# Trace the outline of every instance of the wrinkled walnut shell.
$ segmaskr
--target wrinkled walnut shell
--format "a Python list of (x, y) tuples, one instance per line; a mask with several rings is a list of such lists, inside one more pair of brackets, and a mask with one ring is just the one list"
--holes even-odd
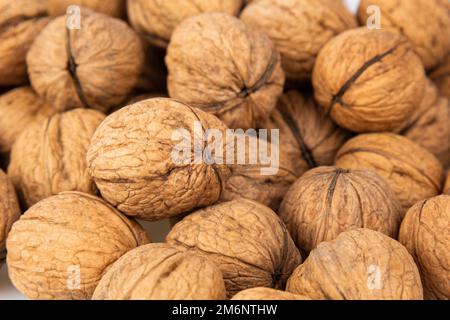
[(48, 0), (48, 14), (51, 16), (57, 16), (66, 14), (67, 8), (71, 5), (82, 6), (88, 8), (97, 12), (105, 14), (114, 17), (121, 18), (126, 16), (126, 0), (66, 0)]
[(173, 98), (179, 99), (193, 106), (212, 113), (222, 119), (228, 127), (245, 129), (254, 128), (257, 122), (265, 118), (275, 108), (277, 100), (282, 93), (285, 78), (280, 61), (280, 56), (271, 40), (264, 34), (255, 29), (247, 27), (237, 18), (221, 13), (206, 13), (188, 19), (181, 23), (173, 33), (166, 58), (166, 63), (169, 71), (168, 82), (169, 95)]
[(241, 15), (241, 19), (247, 24), (263, 31), (273, 40), (282, 58), (282, 64), (288, 80), (297, 82), (310, 81), (315, 60), (320, 50), (331, 38), (348, 29), (356, 28), (357, 24), (355, 18), (342, 2), (333, 0), (321, 0), (317, 1), (303, 0), (288, 1), (284, 0), (255, 0), (245, 8)]
[(0, 267), (6, 255), (5, 250), (7, 236), (14, 222), (19, 219), (21, 213), (17, 197), (13, 186), (9, 179), (4, 172), (0, 169), (0, 235)]
[(104, 115), (94, 110), (77, 109), (58, 114), (30, 125), (20, 136), (12, 148), (10, 165), (8, 169), (8, 173), (21, 199), (28, 208), (41, 200), (64, 191), (77, 191), (94, 194), (96, 193), (96, 188), (88, 170), (85, 158), (92, 137), (96, 129), (104, 118)]
[(393, 131), (400, 126), (411, 116), (422, 100), (425, 88), (425, 78), (423, 66), (406, 39), (400, 35), (389, 30), (369, 30), (365, 27), (345, 32), (330, 40), (319, 53), (313, 72), (313, 83), (316, 99), (326, 112), (341, 126), (352, 131), (361, 132)]
[(450, 54), (449, 54), (443, 63), (434, 70), (430, 75), (431, 78), (438, 87), (442, 95), (446, 97), (450, 100)]
[(367, 170), (347, 170), (334, 167), (319, 167), (306, 173), (292, 186), (284, 199), (279, 212), (280, 217), (285, 223), (298, 248), (307, 254), (321, 242), (333, 240), (341, 233), (351, 229), (360, 228), (367, 228), (381, 232), (393, 238), (397, 238), (399, 228), (402, 217), (401, 208), (389, 187), (377, 174)]
[(7, 241), (7, 262), (10, 279), (18, 290), (32, 299), (90, 299), (100, 279), (110, 265), (126, 252), (149, 241), (145, 232), (137, 223), (121, 214), (102, 200), (93, 196), (76, 192), (67, 192), (46, 199), (38, 203), (27, 211), (13, 226)]
[(418, 269), (408, 251), (398, 242), (381, 233), (367, 229), (356, 229), (351, 231), (344, 232), (333, 241), (321, 243), (316, 249), (312, 251), (304, 263), (296, 269), (288, 281), (287, 291), (308, 296), (313, 299), (350, 300), (423, 300), (423, 293), (421, 281)]
[(224, 300), (226, 296), (225, 286), (220, 270), (213, 264), (206, 259), (187, 252), (182, 252), (167, 244), (149, 244), (129, 251), (113, 264), (100, 281), (93, 295), (93, 300)]
[(180, 249), (189, 250), (206, 257), (220, 268), (223, 274), (227, 291), (230, 297), (244, 289), (261, 286), (284, 289), (285, 282), (292, 272), (301, 262), (301, 257), (285, 226), (275, 213), (266, 206), (250, 200), (242, 199), (223, 203), (200, 210), (188, 216), (175, 225), (165, 240)]
[(438, 195), (442, 189), (444, 174), (442, 166), (436, 157), (426, 150), (405, 137), (393, 134), (383, 133), (379, 134), (370, 134), (360, 135), (348, 141), (339, 151), (336, 157), (335, 165), (343, 168), (372, 170), (384, 178), (402, 205), (404, 213), (413, 205), (422, 200)]
[(260, 287), (252, 288), (241, 291), (230, 300), (312, 300), (307, 297), (300, 295), (294, 294), (284, 291), (274, 289), (270, 288)]

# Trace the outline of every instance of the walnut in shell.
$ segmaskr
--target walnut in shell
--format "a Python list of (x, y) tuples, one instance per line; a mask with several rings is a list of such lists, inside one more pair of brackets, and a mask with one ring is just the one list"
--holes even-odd
[(419, 268), (424, 288), (424, 295), (426, 299), (439, 299), (446, 300), (450, 299), (450, 232), (450, 196), (444, 195), (422, 201), (413, 206), (407, 213), (402, 223), (400, 231), (399, 241), (404, 244), (414, 258)]
[(51, 20), (47, 16), (46, 5), (48, 0), (0, 0), (0, 76), (0, 86), (20, 85), (27, 82), (27, 68), (25, 59), (28, 51), (34, 39), (47, 24)]
[(352, 131), (364, 132), (392, 131), (400, 126), (411, 116), (422, 100), (425, 88), (425, 80), (424, 69), (419, 59), (406, 39), (399, 34), (389, 30), (369, 30), (365, 27), (345, 32), (330, 40), (319, 53), (313, 72), (313, 83), (316, 99), (326, 112), (341, 126)]
[(103, 114), (95, 110), (75, 109), (70, 111), (44, 119), (29, 126), (20, 136), (12, 148), (10, 165), (8, 169), (8, 174), (25, 205), (29, 207), (41, 200), (64, 191), (78, 191), (95, 194), (96, 190), (93, 180), (87, 168), (86, 155), (90, 140), (97, 128), (104, 118)]
[(381, 232), (393, 238), (397, 238), (399, 226), (402, 218), (401, 208), (386, 182), (373, 172), (366, 170), (347, 170), (334, 167), (321, 167), (311, 170), (304, 174), (290, 189), (283, 201), (279, 213), (280, 217), (285, 223), (298, 248), (307, 254), (321, 242), (333, 240), (341, 233), (348, 230), (358, 228), (367, 228)]
[(312, 1), (308, 0), (260, 0), (254, 1), (245, 8), (241, 15), (241, 19), (247, 24), (263, 31), (273, 40), (282, 57), (282, 64), (288, 80), (297, 82), (310, 81), (312, 70), (318, 53), (325, 43), (338, 34), (346, 30), (357, 27), (356, 19), (341, 1), (329, 0)]
[(66, 29), (66, 16), (58, 17), (48, 25), (36, 39), (27, 56), (27, 62), (31, 83), (37, 93), (59, 110), (66, 110), (80, 107), (93, 108), (104, 112), (124, 101), (137, 83), (143, 68), (144, 55), (140, 39), (130, 27), (123, 21), (82, 8), (81, 13), (81, 29)]
[[(208, 137), (207, 141), (202, 145), (204, 134), (203, 130), (218, 129), (224, 138), (226, 128), (221, 121), (212, 115), (177, 101), (165, 98), (155, 98), (137, 103), (123, 108), (109, 116), (100, 126), (93, 137), (87, 156), (90, 171), (103, 197), (122, 212), (146, 220), (158, 220), (175, 216), (199, 207), (210, 205), (219, 200), (224, 183), (230, 174), (227, 166), (223, 164), (208, 164), (204, 161), (193, 161), (193, 155), (205, 155), (207, 149), (213, 146), (214, 137)], [(180, 143), (191, 153), (180, 154), (177, 160)], [(216, 151), (224, 154), (227, 147), (224, 143), (222, 149)], [(193, 142), (194, 138), (201, 143), (194, 147)]]
[(93, 295), (93, 300), (224, 300), (226, 296), (225, 286), (221, 272), (216, 266), (206, 259), (188, 252), (180, 251), (167, 244), (149, 244), (134, 249), (125, 254), (110, 267), (99, 283)]
[(284, 224), (272, 210), (259, 203), (245, 199), (240, 199), (215, 205), (198, 211), (189, 215), (180, 222), (176, 224), (166, 238), (167, 242), (181, 249), (188, 250), (208, 258), (220, 268), (224, 278), (227, 291), (230, 297), (242, 290), (258, 286), (284, 289), (285, 283), (290, 274), (301, 262), (301, 257)]
[(0, 267), (6, 255), (5, 249), (7, 236), (14, 222), (19, 219), (21, 213), (17, 197), (13, 186), (6, 174), (0, 169), (0, 236)]
[(414, 204), (424, 199), (438, 195), (442, 189), (444, 176), (443, 167), (433, 154), (406, 138), (395, 134), (383, 133), (377, 134), (368, 134), (360, 135), (348, 141), (339, 151), (336, 157), (335, 165), (344, 168), (373, 170), (386, 181), (396, 196), (403, 208), (404, 213)]
[(31, 87), (21, 87), (12, 90), (0, 96), (0, 152), (9, 152), (12, 146), (22, 132), (31, 125), (44, 119), (56, 113), (55, 109), (47, 104), (43, 99), (40, 99)]
[(423, 291), (419, 272), (410, 254), (400, 243), (381, 233), (367, 229), (356, 229), (342, 233), (334, 241), (321, 243), (317, 248), (312, 251), (306, 261), (294, 271), (287, 284), (287, 291), (308, 296), (313, 299), (350, 300), (416, 300), (423, 299)]
[(126, 0), (66, 0), (48, 0), (48, 11), (49, 15), (53, 16), (57, 16), (66, 14), (67, 10), (70, 5), (82, 6), (88, 8), (97, 12), (119, 18), (126, 16)]
[(411, 42), (416, 52), (427, 69), (432, 68), (442, 62), (446, 55), (450, 53), (450, 12), (448, 9), (448, 0), (400, 0), (396, 1), (388, 0), (362, 0), (358, 12), (358, 17), (361, 25), (365, 25), (371, 13), (366, 9), (370, 6), (378, 6), (381, 11), (381, 28), (395, 28)]
[(255, 287), (257, 288), (252, 288), (241, 291), (230, 300), (312, 300), (308, 298), (308, 297), (291, 293), (289, 292), (278, 290), (270, 288), (260, 287)]
[(442, 95), (446, 97), (450, 100), (450, 54), (449, 54), (443, 63), (434, 70), (430, 75), (431, 78), (438, 87)]
[(38, 203), (28, 210), (13, 226), (7, 241), (7, 262), (10, 279), (18, 290), (32, 299), (90, 299), (96, 287), (102, 276), (112, 263), (128, 251), (149, 242), (148, 238), (144, 230), (134, 221), (129, 219), (97, 197), (77, 192), (66, 192), (46, 199)]
[(173, 98), (179, 99), (193, 106), (217, 115), (228, 127), (246, 129), (255, 127), (256, 122), (265, 118), (275, 108), (277, 100), (282, 92), (285, 78), (280, 61), (280, 56), (271, 40), (259, 30), (247, 27), (237, 18), (221, 13), (206, 13), (188, 19), (181, 23), (173, 33), (166, 58), (166, 63), (169, 71), (168, 82), (169, 95)]

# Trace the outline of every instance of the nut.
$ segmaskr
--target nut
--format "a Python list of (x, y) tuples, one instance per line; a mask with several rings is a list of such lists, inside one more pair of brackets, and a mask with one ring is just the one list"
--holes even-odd
[(102, 278), (94, 292), (93, 299), (98, 300), (223, 300), (226, 296), (225, 287), (221, 272), (217, 267), (206, 259), (187, 252), (182, 252), (166, 244), (149, 244), (131, 250), (114, 263)]
[(283, 289), (286, 281), (292, 272), (301, 262), (301, 257), (282, 221), (278, 217), (272, 210), (259, 203), (250, 200), (242, 199), (223, 203), (200, 210), (188, 216), (174, 226), (166, 239), (167, 243), (171, 244), (181, 249), (188, 250), (208, 258), (221, 269), (229, 297), (244, 289), (261, 286)]
[(0, 152), (5, 153), (9, 152), (11, 150), (12, 146), (19, 136), (25, 129), (34, 123), (38, 122), (56, 113), (56, 110), (50, 106), (43, 100), (38, 97), (31, 87), (21, 87), (12, 90), (0, 96)]
[(128, 13), (130, 22), (135, 30), (141, 34), (153, 45), (164, 48), (167, 47), (174, 30), (182, 21), (190, 17), (198, 15), (207, 12), (222, 12), (237, 16), (243, 4), (243, 0), (226, 0), (228, 1), (216, 0), (200, 1), (194, 0), (172, 1), (164, 1), (128, 0)]
[(420, 58), (427, 69), (430, 69), (442, 62), (446, 55), (450, 53), (450, 39), (448, 31), (450, 28), (450, 12), (448, 9), (448, 0), (403, 0), (399, 1), (383, 0), (362, 0), (358, 12), (358, 17), (361, 25), (365, 25), (370, 14), (367, 10), (368, 6), (378, 6), (381, 11), (381, 28), (395, 28), (409, 40)]
[(363, 132), (393, 131), (410, 118), (422, 100), (425, 88), (425, 79), (423, 66), (406, 39), (393, 31), (385, 30), (369, 30), (365, 27), (345, 32), (330, 40), (319, 53), (313, 72), (313, 83), (316, 99), (331, 117), (341, 126), (352, 131)]
[(308, 297), (274, 289), (261, 287), (252, 288), (241, 291), (230, 300), (312, 300), (308, 298)]
[(66, 29), (66, 16), (58, 17), (47, 26), (36, 39), (27, 56), (27, 62), (30, 79), (34, 90), (59, 110), (66, 110), (80, 107), (93, 108), (104, 112), (124, 101), (137, 83), (143, 68), (144, 55), (140, 39), (130, 27), (124, 22), (86, 9), (81, 9), (81, 29)]
[(100, 279), (110, 265), (126, 252), (149, 241), (143, 229), (135, 222), (127, 218), (98, 198), (89, 195), (76, 192), (67, 192), (46, 199), (38, 203), (27, 211), (13, 226), (7, 241), (7, 263), (10, 278), (17, 289), (29, 297), (35, 299), (90, 299)]
[(294, 0), (290, 1), (280, 0), (260, 0), (254, 1), (245, 8), (241, 15), (241, 19), (247, 24), (263, 31), (273, 40), (281, 54), (283, 69), (285, 70), (287, 79), (296, 82), (310, 81), (315, 60), (320, 49), (332, 38), (345, 30), (357, 27), (356, 20), (341, 1), (329, 0), (312, 1), (304, 0)]
[(64, 191), (78, 191), (95, 194), (96, 188), (88, 170), (85, 159), (90, 140), (96, 129), (104, 118), (103, 114), (93, 110), (76, 109), (62, 114), (58, 114), (30, 125), (20, 136), (12, 148), (10, 165), (8, 169), (8, 174), (25, 205), (29, 207), (41, 200)]
[(70, 5), (82, 6), (101, 13), (114, 17), (121, 18), (126, 15), (126, 0), (110, 0), (106, 1), (102, 0), (48, 0), (48, 11), (49, 15), (54, 16), (64, 15)]
[(446, 300), (450, 299), (450, 254), (449, 250), (450, 246), (450, 196), (442, 195), (416, 204), (408, 211), (401, 225), (399, 241), (404, 244), (415, 260), (419, 268), (424, 288), (424, 295), (426, 299), (439, 299)]
[(294, 271), (287, 284), (287, 290), (294, 293), (305, 295), (313, 299), (354, 300), (360, 299), (365, 300), (418, 300), (423, 298), (422, 286), (418, 269), (408, 251), (399, 243), (381, 233), (367, 229), (355, 229), (341, 234), (334, 241), (321, 243), (316, 249), (312, 251), (306, 261)]
[(438, 87), (442, 95), (450, 99), (450, 54), (449, 54), (443, 63), (434, 70), (430, 75), (431, 78), (435, 83)]
[(47, 0), (17, 0), (13, 1), (7, 0), (0, 0), (0, 63), (0, 86), (20, 85), (27, 82), (27, 69), (25, 59), (28, 51), (34, 39), (49, 22), (51, 18), (47, 18), (46, 7)]
[(0, 195), (1, 193), (0, 202), (0, 263), (3, 264), (3, 260), (6, 255), (5, 249), (6, 239), (11, 227), (15, 221), (19, 219), (21, 213), (17, 197), (12, 184), (4, 172), (0, 168)]
[[(164, 98), (154, 98), (128, 106), (107, 117), (93, 136), (87, 156), (90, 171), (103, 197), (122, 212), (146, 220), (158, 220), (175, 216), (192, 210), (199, 207), (210, 205), (219, 200), (223, 185), (230, 173), (226, 165), (215, 164), (209, 165), (202, 161), (198, 164), (191, 161), (187, 164), (183, 161), (175, 163), (173, 156), (180, 142), (173, 140), (173, 133), (182, 130), (182, 140), (193, 137), (203, 139), (202, 129), (217, 129), (225, 135), (226, 128), (216, 117), (177, 101)], [(182, 145), (196, 155), (200, 146), (203, 155), (213, 141), (213, 137), (209, 137), (204, 146), (196, 145), (194, 151), (192, 141)], [(196, 130), (196, 123), (200, 130)], [(186, 138), (184, 134), (191, 135)], [(191, 159), (190, 154), (187, 160)]]
[(386, 183), (376, 174), (370, 171), (348, 170), (332, 167), (319, 167), (304, 174), (291, 188), (284, 199), (279, 212), (281, 218), (285, 223), (298, 248), (303, 252), (308, 253), (321, 242), (333, 240), (342, 232), (356, 228), (367, 228), (381, 232), (393, 238), (397, 238), (399, 226), (402, 218), (402, 211), (394, 195)]
[(188, 19), (181, 23), (173, 33), (166, 58), (166, 63), (169, 71), (168, 82), (169, 95), (173, 98), (179, 99), (193, 106), (215, 114), (231, 128), (255, 128), (256, 123), (265, 118), (275, 108), (277, 100), (282, 93), (284, 82), (284, 73), (281, 67), (280, 56), (271, 40), (258, 30), (247, 27), (237, 18), (221, 13), (206, 13)]
[(368, 134), (360, 135), (348, 141), (339, 151), (336, 157), (335, 165), (343, 168), (372, 170), (384, 178), (396, 196), (403, 208), (404, 213), (413, 205), (422, 200), (438, 195), (442, 189), (444, 174), (442, 166), (438, 160), (429, 152), (408, 139), (398, 135), (386, 133)]

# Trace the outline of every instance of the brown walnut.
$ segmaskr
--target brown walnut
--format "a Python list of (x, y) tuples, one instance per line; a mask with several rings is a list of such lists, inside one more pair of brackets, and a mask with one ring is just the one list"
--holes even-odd
[(312, 300), (305, 296), (294, 294), (284, 291), (274, 289), (270, 288), (260, 287), (255, 287), (257, 288), (252, 288), (241, 291), (230, 300)]
[(410, 140), (404, 137), (398, 135), (386, 133), (368, 134), (360, 135), (348, 141), (339, 151), (336, 157), (335, 165), (343, 168), (372, 170), (384, 178), (402, 205), (404, 213), (414, 204), (424, 199), (438, 195), (442, 189), (444, 174), (442, 166), (436, 157), (426, 150)]
[(104, 118), (103, 114), (95, 110), (75, 109), (64, 113), (58, 114), (30, 125), (20, 136), (12, 148), (10, 165), (8, 169), (8, 173), (21, 199), (28, 208), (41, 200), (64, 191), (77, 191), (94, 194), (96, 193), (96, 188), (88, 170), (85, 158), (92, 137), (96, 129)]
[(66, 17), (62, 16), (55, 19), (44, 29), (33, 44), (27, 56), (27, 62), (31, 83), (36, 92), (52, 105), (59, 110), (66, 110), (79, 107), (92, 108), (105, 112), (109, 109), (123, 102), (137, 83), (143, 68), (144, 54), (140, 39), (130, 27), (123, 21), (82, 8), (81, 13), (81, 29), (66, 29)]
[(313, 299), (350, 300), (416, 300), (423, 299), (423, 290), (418, 269), (409, 253), (400, 243), (381, 233), (367, 229), (355, 229), (341, 234), (334, 241), (321, 243), (317, 248), (312, 251), (306, 261), (294, 271), (287, 284), (287, 291), (308, 296)]
[(242, 199), (226, 202), (200, 210), (188, 216), (175, 225), (165, 240), (180, 249), (189, 250), (206, 257), (220, 268), (224, 278), (227, 291), (230, 297), (242, 290), (258, 286), (284, 289), (285, 283), (290, 274), (301, 262), (301, 257), (284, 224), (272, 210), (259, 203), (249, 200)]
[(355, 18), (342, 2), (333, 0), (321, 0), (317, 1), (303, 0), (288, 1), (284, 0), (255, 0), (245, 8), (241, 15), (241, 19), (247, 24), (263, 31), (273, 40), (282, 57), (282, 64), (288, 80), (296, 82), (310, 81), (315, 60), (319, 51), (331, 38), (348, 29), (356, 28), (357, 23)]
[(93, 196), (76, 192), (66, 192), (46, 199), (38, 203), (28, 210), (13, 226), (7, 241), (7, 264), (11, 281), (20, 292), (33, 299), (90, 299), (101, 277), (114, 261), (128, 251), (149, 241), (145, 231), (134, 221), (129, 219), (108, 205), (102, 200)]
[(166, 63), (169, 71), (168, 82), (169, 95), (173, 98), (179, 99), (193, 106), (215, 114), (231, 128), (254, 129), (257, 122), (265, 118), (275, 108), (277, 100), (282, 93), (285, 76), (281, 67), (280, 56), (271, 40), (259, 30), (248, 27), (237, 18), (221, 13), (206, 13), (188, 19), (181, 23), (173, 33), (166, 58)]
[(279, 212), (280, 217), (285, 223), (298, 248), (303, 252), (308, 253), (315, 248), (320, 242), (333, 240), (341, 233), (348, 230), (358, 228), (367, 228), (381, 232), (393, 238), (397, 238), (399, 228), (402, 217), (401, 208), (389, 187), (377, 174), (367, 170), (347, 170), (334, 167), (319, 167), (304, 174), (291, 188), (284, 199)]
[(399, 127), (411, 116), (422, 100), (425, 88), (425, 80), (424, 69), (419, 59), (406, 39), (395, 32), (388, 30), (369, 30), (365, 27), (345, 32), (330, 40), (319, 53), (313, 72), (313, 84), (315, 91), (315, 98), (324, 109), (341, 126), (354, 132), (367, 132), (392, 131)]
[(438, 87), (442, 95), (446, 97), (446, 98), (450, 100), (450, 54), (449, 54), (443, 63), (436, 68), (430, 75), (431, 78)]
[(70, 5), (74, 5), (81, 6), (85, 7), (100, 13), (119, 18), (126, 17), (126, 0), (61, 0), (48, 0), (48, 11), (49, 15), (53, 16), (57, 16), (66, 14), (67, 9)]
[(0, 236), (0, 263), (2, 264), (6, 254), (5, 250), (6, 246), (6, 242), (7, 236), (14, 222), (19, 219), (21, 213), (17, 197), (13, 186), (9, 179), (4, 172), (0, 168)]
[(115, 262), (102, 278), (93, 295), (93, 300), (224, 300), (226, 296), (225, 286), (221, 272), (216, 266), (206, 259), (187, 252), (180, 251), (167, 244), (149, 244), (134, 249), (128, 252)]
[(426, 299), (439, 299), (446, 300), (450, 299), (450, 232), (450, 196), (443, 195), (437, 197), (422, 201), (413, 206), (407, 213), (401, 225), (399, 241), (404, 244), (414, 258), (420, 270), (424, 289), (424, 295)]

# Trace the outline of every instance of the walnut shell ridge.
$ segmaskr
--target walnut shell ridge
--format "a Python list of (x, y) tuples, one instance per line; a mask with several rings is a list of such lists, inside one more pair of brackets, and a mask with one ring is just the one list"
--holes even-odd
[(0, 267), (6, 255), (5, 249), (7, 236), (14, 222), (19, 219), (21, 213), (16, 193), (15, 192), (14, 187), (5, 173), (0, 169), (0, 195), (1, 193), (0, 202)]
[(332, 242), (324, 242), (312, 251), (304, 263), (296, 269), (288, 281), (287, 291), (308, 296), (312, 299), (327, 300), (423, 300), (423, 291), (419, 272), (410, 254), (400, 243), (381, 233), (367, 229), (356, 229), (342, 233)]
[(450, 53), (446, 58), (444, 62), (435, 69), (430, 75), (430, 77), (437, 86), (443, 96), (450, 100)]
[(198, 211), (189, 215), (180, 222), (176, 224), (166, 238), (166, 242), (184, 250), (192, 250), (192, 252), (206, 257), (218, 266), (222, 272), (229, 298), (241, 290), (255, 287), (270, 287), (284, 290), (285, 282), (292, 272), (301, 262), (301, 257), (284, 224), (272, 210), (259, 203), (245, 199), (240, 199), (215, 205)]
[(167, 244), (149, 244), (134, 249), (128, 252), (115, 262), (102, 278), (93, 295), (93, 300), (224, 300), (226, 296), (225, 286), (220, 270), (213, 264), (206, 259), (187, 252), (182, 252)]
[(57, 16), (66, 14), (67, 8), (71, 5), (75, 5), (85, 7), (97, 12), (118, 18), (126, 17), (126, 0), (65, 0), (48, 0), (47, 9), (50, 16)]
[(270, 288), (260, 287), (255, 287), (257, 288), (252, 288), (241, 291), (230, 300), (312, 300), (305, 296), (290, 293), (290, 292), (283, 291)]
[(149, 241), (145, 231), (134, 221), (130, 220), (100, 199), (86, 194), (75, 192), (67, 192), (45, 199), (31, 208), (14, 224), (7, 241), (7, 261), (10, 278), (16, 288), (31, 299), (90, 299), (101, 277), (114, 261), (128, 251)]
[(422, 201), (413, 206), (407, 213), (401, 225), (399, 241), (405, 246), (414, 258), (420, 270), (424, 289), (424, 295), (426, 299), (439, 299), (446, 300), (450, 299), (450, 254), (449, 250), (450, 246), (450, 196), (443, 195), (437, 197)]
[(390, 30), (369, 30), (365, 27), (344, 32), (329, 41), (320, 52), (317, 58), (313, 73), (313, 84), (315, 92), (315, 97), (321, 107), (342, 127), (355, 132), (369, 132), (392, 131), (399, 127), (411, 116), (422, 100), (425, 88), (425, 73), (421, 62), (406, 39), (399, 34)]
[(187, 19), (178, 26), (174, 32), (169, 45), (166, 60), (169, 73), (168, 80), (168, 89), (170, 97), (178, 99), (198, 108), (216, 115), (229, 127), (235, 129), (242, 129), (255, 128), (257, 122), (265, 118), (275, 107), (278, 99), (282, 93), (285, 77), (281, 65), (280, 56), (271, 40), (259, 30), (248, 27), (237, 18), (221, 13), (206, 13)]

